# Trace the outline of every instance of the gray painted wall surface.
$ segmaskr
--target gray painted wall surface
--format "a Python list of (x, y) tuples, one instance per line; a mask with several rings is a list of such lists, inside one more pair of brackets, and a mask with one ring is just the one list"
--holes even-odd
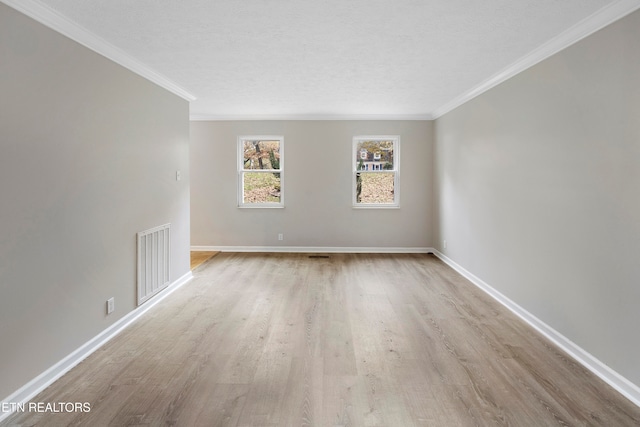
[[(191, 185), (192, 197), (191, 236), (192, 246), (308, 246), (351, 247), (426, 247), (431, 245), (432, 155), (432, 123), (425, 121), (227, 121), (223, 122), (191, 122)], [(381, 135), (401, 135), (401, 180), (400, 209), (382, 209), (368, 210), (352, 208), (351, 186), (352, 138), (357, 135)], [(237, 204), (237, 137), (242, 135), (283, 135), (285, 150), (285, 209), (238, 209)], [(278, 242), (277, 233), (284, 233), (284, 241)]]
[(636, 384), (640, 385), (640, 308), (640, 13), (636, 12), (537, 65), (436, 120), (436, 242), (438, 248), (449, 257)]
[[(136, 301), (136, 232), (168, 222), (172, 223), (172, 281), (189, 271), (189, 131), (187, 102), (0, 3), (0, 222), (0, 398), (4, 398), (53, 365), (133, 309)], [(105, 315), (105, 301), (115, 296), (116, 311), (110, 317)], [(183, 181), (175, 182), (175, 171), (182, 170)]]

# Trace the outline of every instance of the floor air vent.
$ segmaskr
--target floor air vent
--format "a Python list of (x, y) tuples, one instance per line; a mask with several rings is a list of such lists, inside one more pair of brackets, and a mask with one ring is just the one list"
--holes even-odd
[(168, 286), (170, 279), (170, 223), (137, 233), (137, 304), (140, 305)]
[(331, 258), (327, 255), (309, 255), (309, 258)]

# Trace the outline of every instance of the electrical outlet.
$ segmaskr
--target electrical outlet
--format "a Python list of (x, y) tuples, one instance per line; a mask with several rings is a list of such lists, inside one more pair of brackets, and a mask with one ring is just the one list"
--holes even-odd
[(176, 181), (180, 181), (181, 179), (181, 173), (178, 169), (178, 171), (176, 171)]
[(443, 242), (443, 248), (446, 249), (447, 247), (447, 242), (445, 239)]
[(284, 240), (283, 233), (279, 233), (278, 235), (278, 239), (279, 241), (283, 241)]
[(113, 297), (107, 300), (107, 314), (110, 314), (114, 311), (115, 307), (115, 302)]

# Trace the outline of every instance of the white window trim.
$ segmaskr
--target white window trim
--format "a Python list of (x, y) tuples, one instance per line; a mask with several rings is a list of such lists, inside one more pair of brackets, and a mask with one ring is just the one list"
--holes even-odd
[[(237, 192), (237, 200), (238, 208), (258, 209), (265, 208), (284, 208), (284, 137), (272, 135), (244, 135), (237, 138), (237, 181), (238, 185)], [(280, 174), (280, 203), (244, 203), (244, 191), (243, 178), (245, 172), (256, 173), (273, 173), (275, 172)], [(279, 141), (280, 159), (280, 170), (275, 170), (271, 169), (267, 170), (256, 170), (244, 169), (244, 140), (262, 140)]]
[[(400, 135), (362, 135), (353, 137), (352, 148), (352, 191), (352, 207), (355, 209), (396, 209), (400, 208)], [(359, 158), (359, 153), (356, 152), (358, 142), (363, 141), (382, 140), (387, 141), (392, 139), (394, 146), (394, 170), (366, 171), (366, 173), (385, 173), (395, 172), (394, 187), (394, 203), (384, 204), (369, 204), (357, 203), (356, 198), (356, 174), (362, 171), (358, 171), (356, 166)]]

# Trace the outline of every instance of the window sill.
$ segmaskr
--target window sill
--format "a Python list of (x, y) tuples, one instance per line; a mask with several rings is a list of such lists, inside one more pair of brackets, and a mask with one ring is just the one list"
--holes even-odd
[(400, 205), (353, 205), (352, 208), (355, 209), (400, 209)]
[(240, 208), (238, 209), (283, 209), (286, 207), (282, 205), (240, 205), (236, 207)]

